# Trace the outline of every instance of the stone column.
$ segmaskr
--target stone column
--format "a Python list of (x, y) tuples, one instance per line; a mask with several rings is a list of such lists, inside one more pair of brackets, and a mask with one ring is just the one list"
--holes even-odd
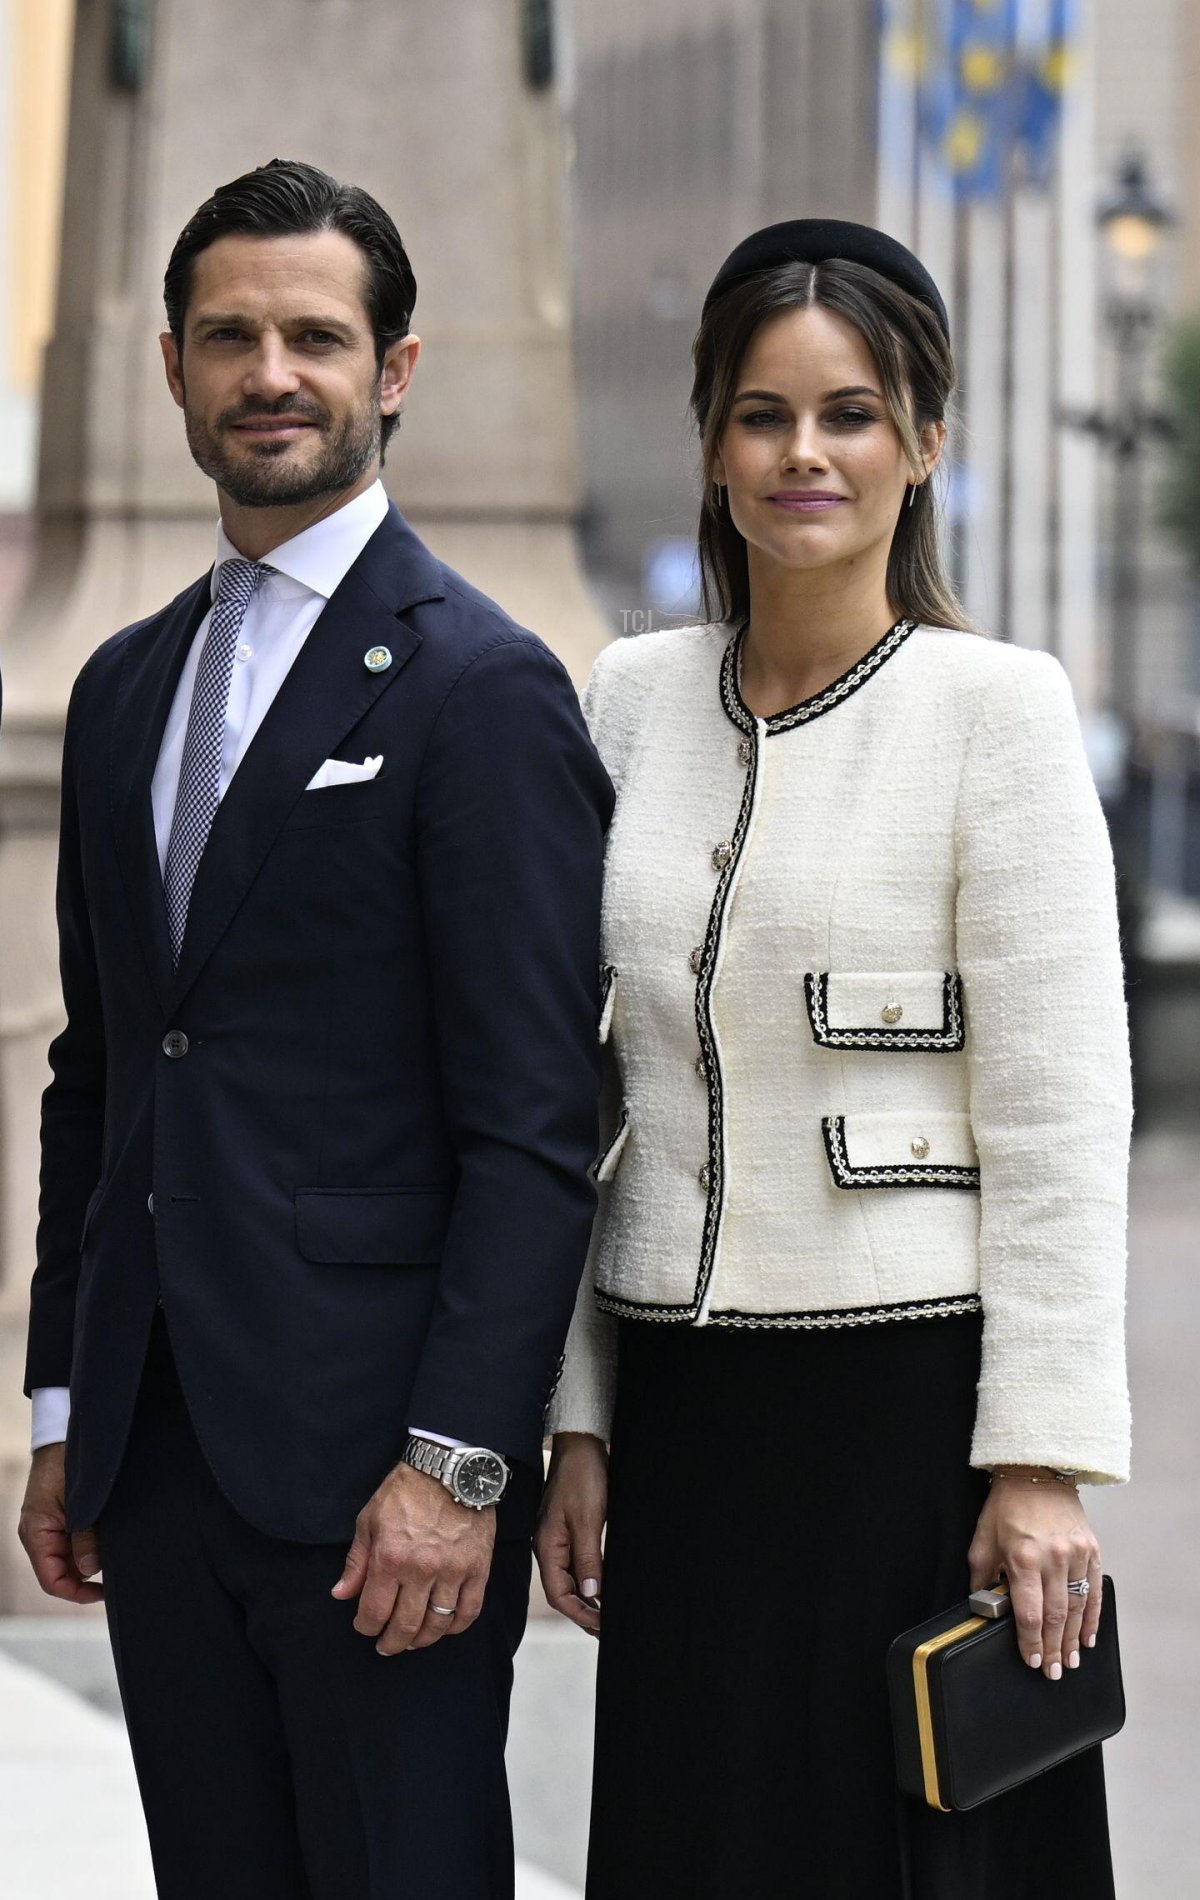
[(462, 0), (454, 7), (397, 7), (392, 0), (142, 0), (142, 5), (77, 0), (58, 317), (45, 363), (38, 501), (38, 555), (30, 587), (4, 637), (4, 733), (0, 745), (0, 1610), (49, 1606), (28, 1589), (7, 1528), (26, 1463), (27, 1408), (19, 1395), (25, 1303), (35, 1225), (37, 1101), (60, 1008), (52, 908), (59, 754), (68, 690), (89, 652), (113, 631), (164, 603), (211, 561), (213, 492), (192, 466), (158, 358), (162, 270), (179, 227), (215, 185), (275, 155), (305, 158), (372, 191), (395, 215), (420, 285), (415, 322), (426, 348), (405, 421), (388, 458), (387, 485), (433, 547), (554, 645), (580, 680), (607, 635), (581, 580), (572, 534), (578, 499), (564, 226), (565, 135), (555, 86), (541, 86), (526, 57), (521, 0)]

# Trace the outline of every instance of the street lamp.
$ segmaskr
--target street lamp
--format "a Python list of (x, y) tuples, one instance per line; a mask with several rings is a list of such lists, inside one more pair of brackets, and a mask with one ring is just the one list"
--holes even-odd
[(1153, 193), (1143, 157), (1130, 151), (1119, 165), (1115, 191), (1098, 205), (1096, 222), (1103, 244), (1104, 316), (1114, 344), (1116, 376), (1112, 410), (1064, 410), (1063, 423), (1090, 432), (1112, 451), (1115, 465), (1114, 502), (1110, 541), (1112, 626), (1110, 664), (1110, 704), (1128, 733), (1135, 722), (1142, 520), (1142, 460), (1147, 439), (1171, 434), (1170, 420), (1146, 404), (1144, 386), (1148, 351), (1159, 316), (1158, 273), (1164, 237), (1175, 219)]
[(1115, 191), (1097, 207), (1096, 224), (1102, 241), (1104, 317), (1115, 348), (1115, 385), (1111, 409), (1062, 411), (1062, 422), (1089, 432), (1113, 452), (1114, 474), (1111, 528), (1111, 618), (1109, 696), (1117, 768), (1106, 804), (1118, 874), (1118, 910), (1129, 985), (1127, 991), (1137, 1099), (1142, 1060), (1144, 990), (1138, 979), (1146, 889), (1144, 854), (1137, 843), (1131, 767), (1136, 718), (1144, 448), (1149, 438), (1172, 434), (1170, 419), (1146, 404), (1144, 384), (1148, 352), (1161, 309), (1158, 276), (1164, 237), (1174, 219), (1152, 190), (1143, 157), (1131, 151), (1119, 165)]

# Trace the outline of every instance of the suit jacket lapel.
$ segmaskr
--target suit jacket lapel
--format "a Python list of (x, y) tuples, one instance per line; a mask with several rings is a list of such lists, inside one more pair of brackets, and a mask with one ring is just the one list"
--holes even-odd
[[(442, 595), (440, 567), (393, 507), (318, 619), (243, 758), (218, 809), (193, 887), (171, 1008), (175, 1008), (199, 975), (251, 886), (280, 829), (313, 774), (381, 694), (389, 690), (420, 643), (420, 636), (397, 615), (420, 602)], [(393, 662), (384, 672), (367, 669), (364, 656), (378, 645), (389, 648)]]
[(168, 716), (192, 640), (211, 603), (211, 572), (178, 597), (165, 614), (128, 637), (112, 725), (110, 764), (111, 813), (118, 860), (149, 976), (165, 1011), (175, 984), (151, 798), (152, 782)]

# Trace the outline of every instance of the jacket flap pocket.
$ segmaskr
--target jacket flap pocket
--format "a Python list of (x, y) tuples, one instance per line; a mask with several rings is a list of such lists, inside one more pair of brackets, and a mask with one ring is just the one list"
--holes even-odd
[(598, 1029), (599, 1042), (602, 1046), (609, 1040), (617, 998), (618, 970), (611, 964), (604, 964), (601, 970), (601, 1010)]
[(452, 1203), (452, 1192), (442, 1189), (416, 1189), (392, 1191), (341, 1189), (314, 1189), (295, 1192), (297, 1249), (306, 1260), (325, 1264), (436, 1264), (440, 1259)]
[(810, 972), (805, 975), (805, 999), (814, 1040), (825, 1048), (950, 1051), (963, 1049), (965, 1039), (961, 982), (956, 972), (942, 971), (868, 973), (852, 972)]
[(606, 1182), (615, 1175), (630, 1132), (630, 1119), (627, 1105), (622, 1104), (617, 1129), (612, 1139), (593, 1165), (591, 1172), (594, 1180), (598, 1183)]
[(836, 1187), (849, 1189), (915, 1186), (955, 1188), (979, 1188), (981, 1172), (968, 1114), (960, 1112), (914, 1110), (866, 1112), (824, 1118), (822, 1126), (830, 1169)]

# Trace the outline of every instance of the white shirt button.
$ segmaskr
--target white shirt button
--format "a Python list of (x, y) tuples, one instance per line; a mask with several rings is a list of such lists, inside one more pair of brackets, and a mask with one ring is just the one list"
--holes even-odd
[(239, 662), (243, 662), (247, 661), (253, 657), (253, 648), (249, 645), (245, 643), (240, 643), (236, 651), (236, 657)]

